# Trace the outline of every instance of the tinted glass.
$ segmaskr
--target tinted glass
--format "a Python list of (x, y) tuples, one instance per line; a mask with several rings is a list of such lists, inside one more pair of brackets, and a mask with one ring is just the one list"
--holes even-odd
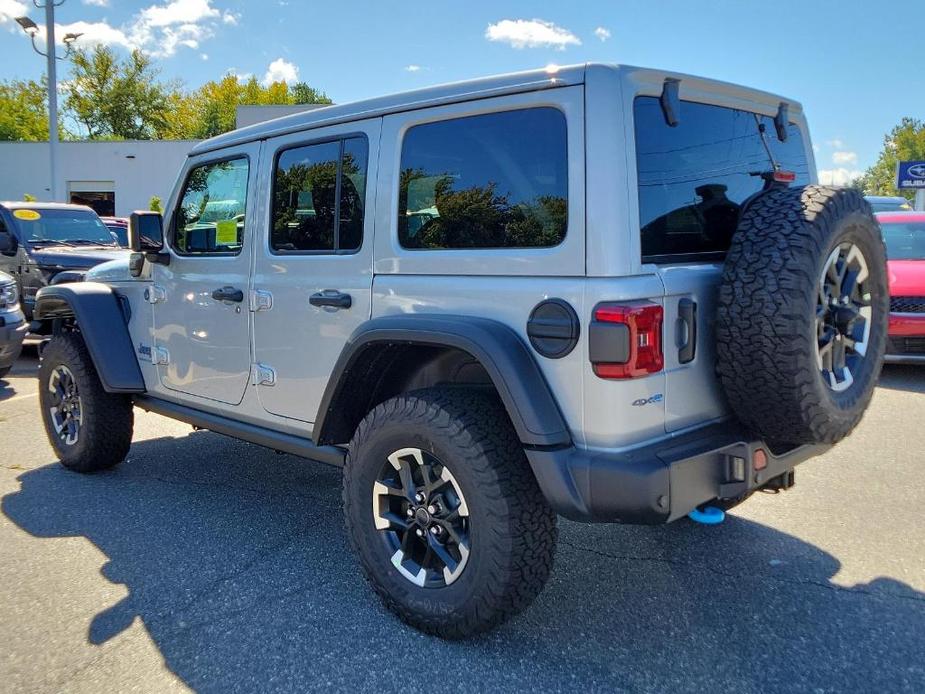
[(340, 187), (339, 230), (339, 250), (358, 250), (362, 244), (365, 203), (367, 163), (367, 142), (365, 138), (352, 138), (344, 141), (342, 164), (342, 175)]
[(887, 255), (890, 260), (925, 260), (925, 221), (907, 222), (901, 223), (880, 221), (884, 241), (887, 249)]
[(103, 223), (95, 212), (88, 210), (57, 209), (41, 208), (26, 210), (21, 208), (12, 212), (15, 222), (19, 229), (21, 238), (31, 246), (65, 245), (84, 246), (94, 245), (113, 246), (117, 245), (117, 239)]
[(674, 127), (667, 126), (658, 97), (637, 97), (634, 107), (641, 234), (643, 259), (656, 259), (660, 256), (722, 253), (727, 250), (737, 223), (740, 206), (748, 197), (762, 189), (764, 181), (758, 174), (773, 170), (768, 148), (782, 169), (796, 174), (795, 186), (809, 183), (809, 169), (801, 133), (797, 125), (789, 124), (787, 142), (777, 140), (773, 118), (740, 110), (682, 101), (679, 124)]
[(175, 215), (174, 242), (175, 249), (182, 254), (225, 253), (237, 254), (243, 245), (244, 234), (249, 163), (245, 157), (198, 166), (190, 171)]
[(407, 132), (402, 146), (398, 226), (399, 240), (403, 247), (416, 249), (546, 247), (557, 245), (566, 235), (568, 186), (566, 118), (558, 109), (536, 108), (476, 116), (415, 126)]
[(365, 137), (348, 139), (303, 146), (283, 151), (278, 157), (274, 183), (274, 205), (270, 247), (276, 252), (333, 252), (337, 250), (349, 251), (358, 249), (362, 244), (367, 158), (367, 143)]

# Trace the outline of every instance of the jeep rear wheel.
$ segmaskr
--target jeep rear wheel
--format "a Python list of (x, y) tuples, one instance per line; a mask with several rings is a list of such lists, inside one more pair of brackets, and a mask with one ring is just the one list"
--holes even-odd
[(850, 433), (860, 420), (870, 400), (880, 368), (885, 347), (889, 307), (885, 252), (879, 227), (863, 197), (855, 190), (808, 186), (804, 188), (771, 190), (757, 197), (744, 211), (725, 262), (717, 316), (717, 369), (732, 409), (746, 426), (768, 441), (795, 444), (835, 443)]
[(366, 577), (387, 607), (412, 626), (442, 637), (459, 638), (494, 627), (528, 606), (542, 589), (550, 573), (557, 534), (556, 516), (542, 496), (502, 405), (492, 393), (463, 388), (435, 388), (404, 394), (378, 405), (361, 423), (350, 445), (344, 478), (344, 504), (348, 532)]
[(64, 333), (53, 338), (44, 351), (39, 371), (39, 390), (41, 411), (48, 439), (60, 461), (65, 467), (80, 472), (91, 472), (111, 468), (124, 459), (130, 447), (133, 428), (133, 406), (130, 396), (108, 393), (104, 390), (83, 340), (78, 333)]

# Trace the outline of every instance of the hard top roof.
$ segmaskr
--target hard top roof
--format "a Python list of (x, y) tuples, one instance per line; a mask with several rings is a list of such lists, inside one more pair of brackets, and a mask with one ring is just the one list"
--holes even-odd
[(792, 112), (799, 112), (803, 109), (798, 102), (761, 91), (713, 80), (706, 80), (685, 74), (643, 69), (632, 66), (592, 63), (567, 66), (550, 66), (546, 68), (460, 81), (348, 103), (323, 107), (259, 123), (213, 137), (194, 146), (190, 152), (191, 156), (229, 146), (236, 145), (307, 129), (367, 118), (379, 117), (392, 113), (501, 95), (582, 84), (589, 69), (596, 68), (625, 72), (649, 72), (682, 80), (682, 99), (684, 95), (683, 80), (688, 79), (723, 87), (727, 91), (731, 90), (765, 97), (769, 100), (789, 102)]

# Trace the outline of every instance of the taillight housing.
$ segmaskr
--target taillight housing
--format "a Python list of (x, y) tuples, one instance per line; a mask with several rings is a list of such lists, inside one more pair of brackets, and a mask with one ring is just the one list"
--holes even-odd
[(644, 301), (625, 303), (602, 303), (595, 307), (589, 333), (590, 357), (594, 374), (605, 379), (623, 379), (636, 378), (661, 371), (664, 367), (664, 358), (662, 348), (662, 328), (664, 313), (662, 305)]

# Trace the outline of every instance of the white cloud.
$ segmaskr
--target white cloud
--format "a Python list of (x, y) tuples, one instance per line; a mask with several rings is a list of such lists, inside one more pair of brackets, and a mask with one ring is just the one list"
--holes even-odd
[(404, 70), (408, 72), (418, 72), (422, 70), (422, 66), (414, 64), (410, 64), (406, 66), (405, 66)]
[(557, 50), (565, 50), (568, 45), (581, 45), (581, 40), (570, 31), (545, 20), (537, 19), (528, 20), (520, 19), (515, 20), (505, 19), (488, 26), (484, 37), (490, 41), (507, 43), (518, 49), (540, 47), (551, 47)]
[[(78, 47), (99, 44), (121, 47), (130, 50), (139, 49), (155, 57), (166, 57), (174, 54), (182, 47), (198, 49), (203, 42), (213, 37), (221, 23), (232, 25), (237, 23), (240, 15), (227, 11), (223, 12), (212, 6), (213, 0), (170, 0), (151, 4), (143, 8), (124, 24), (116, 26), (103, 21), (93, 22), (80, 21), (67, 24), (56, 24), (56, 39), (59, 45), (64, 34), (70, 32), (83, 34), (77, 42)], [(26, 4), (18, 0), (0, 0), (0, 24), (12, 22), (15, 17), (24, 15), (27, 10)], [(87, 4), (105, 6), (109, 0), (83, 0)], [(40, 27), (39, 40), (44, 40), (44, 27)]]
[(835, 151), (832, 155), (832, 160), (834, 164), (838, 166), (853, 165), (857, 166), (858, 158), (857, 153), (852, 151)]
[(200, 56), (201, 60), (206, 61), (210, 60), (209, 59), (209, 55), (206, 53), (201, 53)]
[(268, 85), (274, 82), (281, 82), (292, 83), (298, 81), (299, 70), (293, 63), (289, 62), (282, 58), (278, 58), (270, 63), (263, 79), (263, 84)]
[(12, 22), (17, 17), (23, 16), (27, 14), (27, 7), (25, 3), (17, 0), (0, 0), (0, 23)]
[(842, 140), (837, 138), (835, 139), (829, 140), (825, 143), (832, 148), (838, 150), (844, 149), (846, 145)]
[(604, 42), (611, 38), (611, 31), (604, 27), (600, 26), (594, 30), (594, 35), (602, 42)]
[(826, 185), (843, 186), (848, 184), (853, 180), (861, 176), (865, 172), (858, 170), (852, 170), (842, 167), (831, 169), (822, 169), (818, 170), (819, 184)]
[(89, 6), (104, 7), (109, 7), (109, 0), (82, 0), (84, 4)]

